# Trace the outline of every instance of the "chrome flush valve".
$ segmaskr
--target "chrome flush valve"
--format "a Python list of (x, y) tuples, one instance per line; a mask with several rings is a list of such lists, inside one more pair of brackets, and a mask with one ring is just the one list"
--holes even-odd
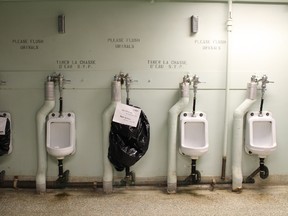
[(125, 81), (126, 89), (127, 98), (126, 96), (126, 104), (129, 105), (130, 103), (130, 96), (129, 95), (130, 85), (132, 81), (132, 80), (128, 73), (124, 76)]
[(56, 87), (58, 84), (59, 88), (60, 95), (62, 98), (62, 93), (64, 88), (64, 84), (72, 82), (70, 81), (72, 80), (68, 80), (63, 77), (65, 76), (60, 73), (58, 74), (55, 72), (52, 76), (48, 76), (48, 80), (53, 81)]
[(183, 77), (183, 82), (181, 83), (189, 83), (190, 86), (193, 82), (193, 88), (195, 94), (197, 92), (198, 84), (201, 83), (205, 83), (200, 81), (199, 82), (199, 77), (195, 75), (192, 77), (188, 76), (190, 75), (188, 74)]
[(126, 88), (128, 88), (129, 90), (130, 86), (131, 82), (132, 84), (132, 80), (128, 73), (124, 76)]
[(251, 78), (251, 83), (258, 83), (258, 79), (257, 79), (256, 75), (252, 75)]
[(122, 86), (123, 82), (123, 78), (124, 74), (121, 72), (117, 75), (118, 74), (114, 75), (114, 81), (122, 82), (121, 83)]
[(191, 76), (190, 78), (189, 74), (188, 74), (184, 76), (183, 79), (183, 83), (189, 83), (190, 86), (192, 82)]
[(263, 75), (261, 79), (260, 78), (259, 83), (261, 80), (262, 84), (261, 86), (262, 96), (263, 96), (266, 90), (266, 84), (271, 83), (275, 83), (273, 81), (269, 81), (267, 76), (265, 75)]
[(121, 83), (122, 86), (125, 82), (126, 80), (126, 77), (130, 76), (127, 74), (126, 75), (122, 72), (118, 73), (120, 74), (114, 76), (114, 81), (122, 82)]
[(193, 84), (193, 89), (195, 94), (197, 92), (198, 84), (201, 83), (205, 83), (200, 81), (199, 82), (199, 77), (195, 75), (194, 75), (192, 80)]
[(132, 80), (128, 73), (126, 75), (122, 72), (118, 73), (120, 74), (114, 76), (114, 81), (120, 82), (122, 86), (125, 82), (127, 96), (126, 100), (126, 104), (129, 105), (129, 101), (130, 99), (129, 95), (130, 85), (132, 82)]
[(122, 72), (121, 72), (117, 75), (118, 74), (114, 75), (114, 81), (118, 81), (122, 83), (121, 84), (122, 86), (125, 82), (126, 86), (131, 84), (132, 80), (129, 76), (128, 72), (126, 75)]

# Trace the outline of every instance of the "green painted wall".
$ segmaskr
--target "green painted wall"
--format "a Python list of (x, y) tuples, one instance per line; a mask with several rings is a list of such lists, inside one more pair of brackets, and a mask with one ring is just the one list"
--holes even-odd
[[(206, 113), (209, 124), (209, 152), (199, 159), (198, 168), (204, 176), (220, 176), (223, 145), (226, 56), (227, 37), (226, 26), (228, 5), (224, 3), (162, 3), (134, 2), (52, 1), (50, 2), (0, 2), (0, 80), (6, 81), (6, 85), (0, 85), (0, 111), (10, 111), (12, 117), (13, 131), (13, 153), (0, 158), (0, 169), (6, 170), (6, 176), (35, 176), (37, 167), (35, 114), (44, 102), (44, 84), (46, 77), (54, 72), (61, 73), (72, 82), (64, 87), (64, 111), (72, 111), (76, 114), (77, 146), (76, 154), (65, 159), (64, 164), (73, 177), (101, 177), (103, 172), (102, 137), (101, 115), (110, 102), (110, 84), (114, 75), (120, 72), (129, 73), (133, 79), (131, 93), (131, 103), (141, 107), (148, 116), (151, 126), (151, 140), (148, 152), (133, 168), (136, 172), (137, 177), (152, 178), (167, 176), (167, 123), (168, 111), (177, 101), (179, 97), (178, 85), (186, 73), (197, 74), (203, 82), (198, 93), (197, 109)], [(245, 99), (246, 83), (250, 81), (251, 75), (261, 76), (265, 74), (276, 83), (268, 85), (264, 109), (272, 112), (277, 122), (277, 134), (278, 148), (267, 160), (267, 165), (270, 169), (270, 173), (276, 175), (287, 175), (287, 138), (285, 132), (288, 125), (286, 108), (288, 104), (286, 97), (288, 42), (288, 5), (244, 4), (233, 4), (233, 32), (230, 117), (232, 121), (233, 110)], [(257, 156), (250, 156), (243, 154), (243, 167), (244, 175), (250, 174), (258, 165)], [(190, 158), (178, 155), (177, 171), (179, 176), (190, 175)], [(63, 13), (66, 17), (66, 34), (57, 34), (57, 16)], [(199, 16), (199, 33), (190, 35), (190, 18), (193, 14)], [(49, 156), (48, 161), (48, 176), (57, 176), (57, 160)], [(227, 176), (231, 175), (231, 153), (228, 149)], [(125, 98), (125, 92), (123, 88), (123, 103)], [(258, 109), (260, 101), (253, 108)], [(115, 172), (116, 177), (124, 175)], [(155, 60), (160, 63), (152, 64)]]

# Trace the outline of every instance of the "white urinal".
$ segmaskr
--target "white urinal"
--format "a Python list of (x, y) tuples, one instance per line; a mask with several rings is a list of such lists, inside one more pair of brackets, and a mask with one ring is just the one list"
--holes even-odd
[(271, 112), (265, 111), (263, 111), (261, 116), (259, 116), (259, 112), (257, 111), (255, 112), (251, 112), (247, 113), (246, 129), (245, 140), (245, 149), (248, 154), (255, 154), (259, 156), (260, 158), (264, 158), (275, 150), (277, 145), (276, 140), (276, 130), (275, 121), (272, 117), (272, 116)]
[(64, 157), (75, 153), (75, 118), (75, 114), (70, 112), (63, 112), (63, 116), (59, 117), (59, 113), (50, 113), (48, 116), (48, 120), (46, 126), (47, 133), (46, 134), (46, 142), (47, 152), (58, 159), (63, 159)]
[(189, 156), (193, 159), (197, 159), (201, 156), (208, 151), (208, 145), (209, 147), (208, 138), (208, 123), (206, 119), (206, 114), (202, 112), (196, 112), (194, 117), (192, 113), (193, 112), (182, 112), (180, 115), (180, 149), (179, 149), (182, 154)]
[(6, 136), (5, 139), (6, 141), (8, 133), (7, 135), (6, 133), (5, 135), (6, 131), (6, 126), (9, 120), (10, 126), (9, 124), (10, 129), (9, 132), (10, 130), (9, 139), (9, 149), (7, 154), (11, 154), (12, 152), (12, 134), (11, 117), (10, 113), (6, 112), (0, 112), (1, 119), (0, 120), (0, 135), (2, 135)]

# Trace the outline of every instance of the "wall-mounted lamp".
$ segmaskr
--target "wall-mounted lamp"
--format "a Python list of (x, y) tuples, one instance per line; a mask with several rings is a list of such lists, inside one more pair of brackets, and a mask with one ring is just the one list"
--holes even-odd
[(59, 15), (58, 18), (58, 33), (64, 34), (65, 32), (65, 15)]

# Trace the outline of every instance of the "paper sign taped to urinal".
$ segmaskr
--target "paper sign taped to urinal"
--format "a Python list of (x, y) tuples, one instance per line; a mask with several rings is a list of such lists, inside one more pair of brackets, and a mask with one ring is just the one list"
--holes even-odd
[(111, 121), (126, 125), (134, 127), (136, 127), (140, 116), (141, 110), (141, 109), (135, 107), (120, 103), (118, 103), (115, 110), (113, 120)]
[(8, 119), (4, 117), (0, 117), (0, 135), (5, 135), (5, 131), (7, 120)]

